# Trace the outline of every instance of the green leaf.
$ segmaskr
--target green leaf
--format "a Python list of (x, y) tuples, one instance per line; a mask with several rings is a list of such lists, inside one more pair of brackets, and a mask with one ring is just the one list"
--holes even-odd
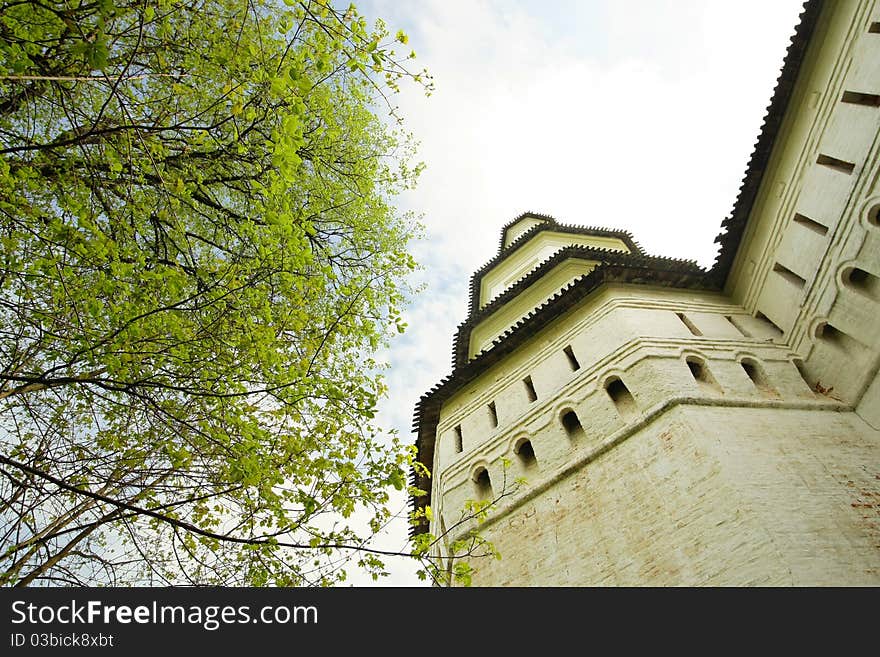
[[(373, 64), (403, 72), (403, 62), (384, 47), (385, 27), (370, 30), (358, 12), (315, 3), (259, 3), (245, 11), (240, 1), (117, 3), (7, 3), (0, 18), (0, 58), (7, 71), (44, 76), (46, 52), (62, 80), (35, 87), (32, 80), (4, 80), (4, 98), (20, 99), (0, 111), (5, 155), (0, 161), (0, 213), (16, 220), (2, 225), (0, 266), (0, 352), (12, 359), (6, 365), (40, 382), (3, 398), (4, 453), (47, 469), (80, 492), (45, 489), (26, 477), (9, 480), (10, 495), (26, 502), (27, 513), (9, 519), (9, 536), (47, 536), (39, 551), (17, 550), (22, 564), (0, 576), (1, 584), (17, 585), (32, 572), (90, 585), (133, 584), (297, 585), (340, 582), (335, 545), (360, 546), (388, 523), (393, 490), (405, 490), (412, 454), (377, 418), (377, 401), (388, 390), (373, 352), (386, 348), (392, 332), (404, 330), (403, 305), (410, 294), (412, 222), (397, 209), (396, 195), (414, 185), (419, 174), (410, 137), (393, 132), (379, 108), (410, 74), (375, 75)], [(90, 527), (75, 551), (64, 550), (72, 531), (81, 531), (83, 494), (99, 490), (137, 510)], [(385, 572), (380, 560), (363, 558), (363, 569), (380, 577)], [(204, 532), (241, 538), (243, 543), (205, 536)], [(203, 533), (188, 531), (172, 520), (193, 524)]]

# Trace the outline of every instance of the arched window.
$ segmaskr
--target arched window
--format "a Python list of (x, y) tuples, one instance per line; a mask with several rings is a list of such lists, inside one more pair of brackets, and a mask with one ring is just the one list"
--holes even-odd
[(479, 467), (474, 471), (473, 479), (478, 499), (491, 499), (493, 495), (492, 487), (489, 472), (485, 467)]
[(846, 287), (874, 301), (880, 301), (880, 278), (862, 269), (855, 267), (851, 267), (844, 271), (843, 277), (843, 281)]
[(573, 439), (581, 437), (585, 435), (585, 433), (578, 417), (574, 410), (568, 409), (561, 414), (561, 422), (568, 436)]
[(825, 322), (816, 327), (815, 336), (820, 339), (832, 347), (847, 354), (860, 357), (865, 348), (858, 340), (829, 323)]
[(687, 365), (694, 379), (702, 390), (713, 393), (721, 393), (721, 388), (712, 374), (707, 365), (702, 359), (694, 356), (688, 356), (686, 360)]
[(538, 465), (533, 447), (531, 443), (528, 439), (523, 439), (519, 441), (514, 449), (515, 454), (518, 456), (522, 465), (527, 468)]
[(767, 378), (760, 364), (753, 359), (746, 358), (741, 361), (741, 365), (743, 369), (758, 390), (765, 396), (773, 397), (778, 396), (775, 390)]
[(638, 409), (634, 398), (622, 380), (618, 377), (612, 377), (606, 382), (605, 387), (607, 393), (614, 403), (617, 410), (620, 415), (624, 420), (629, 421), (636, 417), (638, 413)]
[(880, 226), (880, 204), (876, 204), (869, 209), (867, 213), (867, 220), (870, 225), (876, 227)]

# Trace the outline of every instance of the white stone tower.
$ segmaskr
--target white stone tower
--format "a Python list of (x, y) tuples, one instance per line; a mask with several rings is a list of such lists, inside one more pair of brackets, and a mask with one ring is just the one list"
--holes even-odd
[[(430, 504), (432, 521), (414, 530), (440, 536), (435, 553), (447, 557), (450, 541), (471, 526), (458, 524), (465, 500), (502, 497), (480, 530), (502, 554), (502, 560), (473, 561), (475, 585), (880, 585), (880, 56), (880, 7), (875, 1), (807, 2), (736, 202), (719, 238), (720, 254), (708, 272), (689, 262), (646, 256), (626, 232), (562, 225), (549, 217), (528, 212), (503, 227), (498, 254), (472, 277), (469, 314), (454, 337), (452, 373), (420, 399), (415, 418), (419, 459), (433, 474), (413, 478), (429, 494), (412, 500), (417, 509)], [(514, 488), (513, 479), (522, 475), (528, 484)]]

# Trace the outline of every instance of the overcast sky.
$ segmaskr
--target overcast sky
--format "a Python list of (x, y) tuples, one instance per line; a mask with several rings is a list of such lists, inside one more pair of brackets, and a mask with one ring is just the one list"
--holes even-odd
[[(408, 34), (418, 62), (433, 74), (437, 90), (429, 99), (412, 87), (396, 98), (407, 127), (421, 143), (419, 157), (428, 165), (417, 190), (400, 199), (400, 207), (421, 214), (427, 237), (414, 245), (414, 254), (424, 267), (416, 282), (427, 285), (405, 314), (410, 327), (388, 352), (390, 393), (380, 417), (410, 442), (413, 407), (421, 395), (450, 372), (452, 333), (466, 315), (468, 277), (496, 254), (501, 226), (527, 210), (551, 215), (564, 223), (629, 229), (649, 254), (695, 259), (701, 266), (712, 266), (721, 221), (730, 213), (803, 2), (787, 0), (371, 0), (356, 4), (369, 17), (382, 16), (393, 33), (400, 27)], [(383, 584), (417, 584), (412, 563), (388, 563), (393, 573)], [(407, 530), (402, 524), (381, 540), (382, 547), (403, 549)], [(350, 572), (353, 584), (370, 583)]]

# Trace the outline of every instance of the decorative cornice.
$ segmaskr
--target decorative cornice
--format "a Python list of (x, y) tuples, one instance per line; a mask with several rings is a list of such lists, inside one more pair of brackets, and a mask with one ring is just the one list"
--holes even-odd
[[(644, 255), (642, 248), (633, 238), (632, 234), (628, 231), (591, 226), (590, 227), (558, 223), (552, 216), (528, 212), (520, 215), (502, 228), (499, 252), (475, 272), (471, 278), (468, 312), (469, 317), (474, 315), (479, 309), (480, 286), (484, 276), (503, 260), (510, 256), (530, 241), (538, 233), (549, 230), (568, 234), (616, 238), (621, 240), (633, 254)], [(543, 223), (533, 226), (506, 247), (503, 246), (505, 231), (520, 220), (529, 217), (541, 219)]]
[[(416, 433), (417, 460), (429, 471), (433, 466), (435, 435), (442, 404), (465, 385), (476, 378), (534, 336), (553, 321), (564, 314), (602, 285), (606, 283), (647, 284), (656, 286), (691, 289), (713, 289), (707, 280), (706, 271), (691, 263), (663, 258), (637, 257), (619, 252), (620, 260), (601, 263), (589, 273), (574, 280), (540, 306), (514, 324), (503, 334), (493, 341), (493, 346), (456, 369), (421, 397), (414, 411), (413, 429)], [(430, 491), (430, 478), (415, 469), (411, 473), (411, 485), (425, 491)], [(415, 511), (430, 504), (430, 492), (426, 496), (412, 497), (411, 503)], [(426, 533), (428, 528), (426, 524), (412, 527), (412, 535)]]
[(555, 218), (551, 216), (531, 211), (527, 211), (519, 215), (501, 227), (498, 252), (500, 254), (504, 249), (504, 243), (508, 229), (510, 228), (523, 219), (532, 218), (542, 221), (548, 222), (553, 224), (557, 223)]
[(586, 246), (572, 245), (564, 247), (542, 262), (482, 308), (478, 309), (459, 325), (453, 339), (452, 368), (457, 369), (467, 362), (470, 350), (469, 346), (472, 330), (483, 321), (530, 286), (536, 283), (553, 268), (567, 259), (572, 258), (591, 260), (607, 263), (630, 263), (637, 266), (648, 266), (652, 264), (663, 264), (679, 268), (683, 271), (693, 271), (699, 268), (694, 260), (683, 260), (657, 256), (639, 255), (612, 250)]

